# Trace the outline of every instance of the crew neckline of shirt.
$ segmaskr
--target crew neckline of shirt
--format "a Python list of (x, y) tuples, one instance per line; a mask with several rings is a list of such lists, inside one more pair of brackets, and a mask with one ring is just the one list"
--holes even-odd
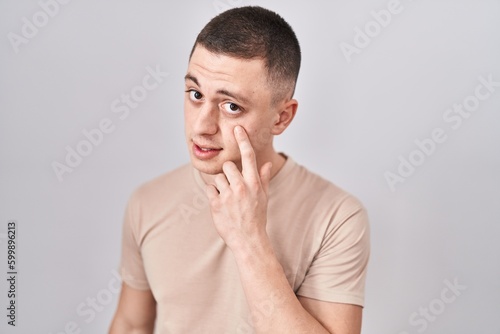
[[(293, 159), (289, 156), (285, 154), (280, 152), (280, 154), (286, 158), (286, 160), (282, 167), (275, 176), (271, 179), (269, 187), (269, 193), (273, 192), (274, 189), (278, 187), (285, 182), (287, 177), (295, 166), (297, 165)], [(194, 178), (198, 186), (204, 191), (205, 191), (206, 184), (203, 179), (200, 171), (195, 168), (191, 165)]]

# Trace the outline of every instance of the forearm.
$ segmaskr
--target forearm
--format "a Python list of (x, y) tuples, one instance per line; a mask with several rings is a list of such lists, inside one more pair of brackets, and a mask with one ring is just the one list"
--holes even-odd
[(239, 268), (240, 277), (250, 310), (254, 328), (257, 333), (310, 333), (325, 334), (329, 333), (316, 319), (303, 308), (289, 284), (282, 267), (274, 253), (271, 244), (266, 234), (256, 242), (248, 245), (244, 245), (233, 251)]

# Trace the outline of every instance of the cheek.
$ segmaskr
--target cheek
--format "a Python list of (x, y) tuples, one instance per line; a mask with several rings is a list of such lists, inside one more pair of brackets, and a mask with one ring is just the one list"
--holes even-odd
[(184, 125), (186, 129), (191, 128), (194, 123), (196, 120), (196, 113), (195, 109), (190, 102), (185, 100), (184, 103)]
[(221, 136), (226, 146), (226, 149), (239, 152), (238, 144), (234, 136), (234, 127), (238, 125), (242, 126), (246, 131), (251, 143), (253, 148), (257, 151), (259, 151), (263, 148), (267, 148), (271, 142), (272, 138), (271, 133), (271, 129), (267, 123), (263, 122), (247, 122), (239, 120), (234, 120), (228, 119), (226, 120), (222, 120), (220, 124), (220, 130)]
[(185, 126), (189, 125), (188, 124), (187, 119), (188, 121), (190, 113), (189, 110), (189, 106), (186, 100), (184, 102), (184, 119), (186, 122), (185, 121)]
[(227, 149), (234, 150), (238, 150), (238, 145), (234, 136), (234, 127), (239, 123), (233, 122), (230, 120), (221, 120), (220, 124), (219, 122), (219, 127), (220, 135)]
[(184, 109), (185, 115), (189, 110), (193, 109), (193, 107), (192, 103), (188, 98), (184, 98)]
[(249, 134), (250, 140), (255, 150), (266, 147), (271, 143), (272, 139), (271, 131), (270, 127), (262, 125), (262, 126), (254, 128), (250, 130), (247, 130)]

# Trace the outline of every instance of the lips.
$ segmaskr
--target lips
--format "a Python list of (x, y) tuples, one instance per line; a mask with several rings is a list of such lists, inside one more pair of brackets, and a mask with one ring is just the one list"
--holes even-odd
[(206, 151), (213, 150), (221, 150), (220, 148), (205, 146), (195, 144), (196, 146), (202, 150)]
[(212, 148), (207, 148), (199, 147), (199, 146), (197, 147), (201, 149), (201, 150), (206, 152), (209, 151), (216, 150)]
[(209, 145), (198, 143), (193, 142), (193, 154), (198, 158), (202, 160), (207, 160), (213, 158), (218, 155), (221, 150), (222, 152), (222, 148), (217, 147), (213, 145)]
[(205, 144), (193, 141), (193, 144), (199, 148), (206, 151), (211, 150), (220, 150), (222, 149), (216, 146), (217, 145), (209, 144)]

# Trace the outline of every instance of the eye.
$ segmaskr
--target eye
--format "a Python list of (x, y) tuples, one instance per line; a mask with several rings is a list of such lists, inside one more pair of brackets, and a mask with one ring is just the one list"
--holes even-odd
[(198, 91), (192, 89), (187, 91), (185, 91), (189, 93), (189, 98), (193, 101), (198, 101), (202, 99), (203, 95)]
[(242, 111), (240, 107), (234, 103), (231, 102), (227, 102), (223, 104), (223, 106), (224, 110), (230, 114), (237, 114), (241, 112)]

